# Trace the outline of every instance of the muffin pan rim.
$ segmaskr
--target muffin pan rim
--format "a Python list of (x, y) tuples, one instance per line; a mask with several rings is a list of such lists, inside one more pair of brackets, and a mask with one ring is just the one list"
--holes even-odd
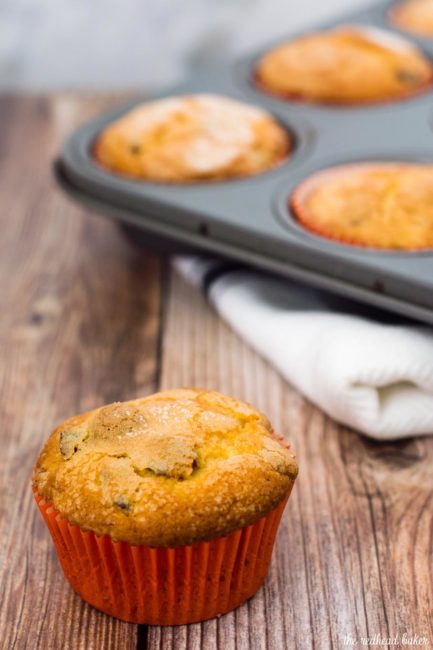
[[(267, 272), (274, 273), (286, 278), (309, 284), (319, 289), (324, 289), (346, 297), (359, 300), (376, 307), (380, 307), (433, 325), (433, 309), (417, 302), (409, 302), (397, 296), (379, 292), (367, 286), (356, 285), (340, 277), (329, 277), (320, 272), (313, 269), (298, 268), (294, 263), (291, 268), (285, 263), (279, 260), (263, 256), (258, 263), (259, 252), (248, 250), (236, 251), (227, 251), (228, 247), (233, 246), (220, 241), (207, 239), (200, 243), (200, 249), (212, 254), (218, 254), (228, 258), (232, 257), (241, 264), (248, 264), (263, 269)], [(140, 216), (132, 210), (125, 209), (115, 205), (107, 205), (100, 199), (91, 195), (87, 195), (78, 188), (74, 187), (63, 173), (61, 160), (55, 160), (53, 169), (56, 179), (60, 186), (67, 195), (83, 204), (92, 210), (99, 212), (103, 211), (108, 217), (130, 226), (142, 228)], [(197, 241), (200, 237), (199, 233), (184, 231), (177, 231), (173, 225), (165, 222), (157, 224), (153, 219), (144, 231), (156, 235), (160, 234), (163, 239), (172, 236), (192, 249), (197, 245)]]

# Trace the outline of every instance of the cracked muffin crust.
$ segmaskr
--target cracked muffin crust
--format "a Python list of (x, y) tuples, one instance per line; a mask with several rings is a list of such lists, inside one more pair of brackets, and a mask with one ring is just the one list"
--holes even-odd
[(295, 216), (302, 226), (324, 237), (355, 245), (394, 250), (420, 250), (433, 248), (433, 165), (402, 163), (361, 163), (330, 168), (315, 174), (302, 183), (295, 191), (290, 202)]
[(255, 73), (256, 84), (263, 90), (288, 99), (295, 99), (316, 103), (351, 104), (395, 100), (413, 95), (427, 88), (432, 82), (433, 68), (429, 60), (413, 45), (399, 36), (374, 28), (349, 25), (328, 31), (306, 35), (282, 44), (272, 49), (259, 60)]
[(96, 140), (93, 153), (97, 162), (106, 169), (135, 179), (171, 183), (211, 181), (245, 177), (267, 171), (287, 158), (292, 147), (290, 135), (270, 114), (263, 110), (222, 96), (201, 94), (163, 99), (142, 104), (105, 128)]
[(297, 475), (297, 464), (293, 455), (274, 433), (266, 417), (249, 405), (216, 392), (198, 389), (184, 389), (163, 392), (133, 401), (111, 404), (65, 421), (52, 433), (36, 463), (33, 482), (36, 492), (72, 523), (101, 535), (108, 534), (114, 539), (151, 546), (178, 546), (223, 536), (252, 523), (271, 512), (286, 497)]

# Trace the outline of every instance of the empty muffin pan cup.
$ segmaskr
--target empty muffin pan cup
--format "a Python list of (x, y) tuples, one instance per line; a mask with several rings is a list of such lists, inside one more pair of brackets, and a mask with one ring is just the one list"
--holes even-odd
[[(285, 99), (262, 92), (254, 82), (254, 70), (259, 57), (271, 46), (230, 66), (196, 71), (188, 80), (165, 92), (139, 98), (92, 120), (75, 131), (65, 144), (55, 164), (55, 173), (63, 189), (77, 200), (125, 225), (152, 247), (155, 241), (162, 242), (172, 252), (199, 251), (217, 254), (229, 259), (248, 264), (433, 324), (433, 251), (390, 251), (356, 246), (326, 239), (306, 230), (294, 219), (289, 206), (291, 195), (299, 185), (319, 170), (359, 162), (420, 162), (433, 163), (432, 88), (410, 97), (392, 101), (350, 106), (317, 104)], [(292, 135), (294, 146), (290, 157), (264, 173), (243, 178), (179, 184), (156, 183), (129, 179), (104, 169), (95, 162), (92, 153), (93, 143), (104, 127), (142, 102), (170, 96), (203, 93), (227, 96), (265, 109)], [(418, 47), (429, 59), (433, 60), (433, 41), (395, 28), (390, 19), (391, 2), (376, 5), (304, 31), (304, 35), (345, 25), (378, 28), (398, 35)], [(289, 35), (282, 41), (287, 41), (297, 35)]]

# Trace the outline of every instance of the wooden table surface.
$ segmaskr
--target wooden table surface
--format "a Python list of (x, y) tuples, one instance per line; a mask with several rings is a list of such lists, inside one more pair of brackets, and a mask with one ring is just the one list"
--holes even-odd
[[(0, 99), (1, 290), (0, 295), (1, 330), (0, 576), (0, 645), (8, 649), (110, 649), (155, 648), (291, 649), (361, 647), (363, 638), (383, 637), (397, 637), (396, 647), (404, 647), (404, 636), (424, 638), (423, 647), (433, 647), (432, 519), (433, 503), (433, 439), (415, 439), (395, 444), (376, 444), (332, 422), (302, 397), (222, 323), (200, 295), (170, 271), (166, 262), (129, 244), (111, 221), (88, 213), (61, 195), (51, 178), (50, 162), (65, 136), (83, 120), (110, 104), (110, 100), (69, 96)], [(112, 619), (82, 602), (64, 580), (49, 535), (34, 504), (30, 486), (31, 468), (42, 443), (58, 420), (104, 403), (146, 395), (159, 389), (192, 385), (211, 387), (248, 400), (267, 413), (277, 429), (291, 441), (300, 461), (300, 475), (284, 516), (269, 576), (256, 596), (232, 614), (200, 624), (171, 628), (137, 626)]]

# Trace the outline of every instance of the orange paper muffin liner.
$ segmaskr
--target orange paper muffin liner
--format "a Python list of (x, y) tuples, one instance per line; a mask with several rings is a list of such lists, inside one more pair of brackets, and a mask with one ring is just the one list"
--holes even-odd
[(354, 237), (340, 235), (330, 232), (327, 228), (316, 223), (314, 217), (306, 207), (305, 202), (311, 192), (329, 178), (344, 177), (346, 174), (359, 169), (373, 169), (383, 167), (402, 169), (406, 167), (406, 163), (390, 162), (376, 163), (363, 162), (343, 165), (322, 170), (315, 173), (300, 183), (294, 191), (289, 199), (288, 204), (298, 225), (313, 234), (337, 243), (358, 247), (364, 249), (373, 249), (389, 251), (407, 252), (411, 252), (431, 250), (430, 246), (416, 246), (394, 249), (390, 246), (376, 244), (367, 244)]
[(85, 531), (62, 516), (34, 490), (35, 499), (52, 537), (65, 576), (76, 593), (94, 607), (114, 617), (137, 624), (176, 625), (201, 621), (229, 612), (254, 595), (264, 580), (268, 570), (278, 526), (290, 492), (275, 510), (254, 523), (226, 536), (188, 546), (180, 546), (176, 548), (135, 546), (123, 541), (117, 542), (107, 535), (99, 536), (91, 531)]

